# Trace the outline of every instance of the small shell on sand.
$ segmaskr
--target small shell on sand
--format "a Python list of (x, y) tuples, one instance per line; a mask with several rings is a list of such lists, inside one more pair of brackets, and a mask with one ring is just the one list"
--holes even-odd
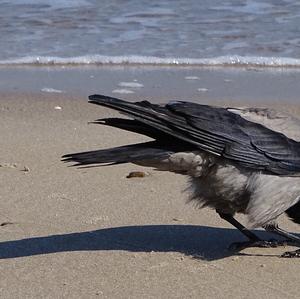
[(207, 92), (209, 90), (206, 88), (198, 88), (198, 91), (203, 92)]
[(61, 93), (64, 91), (52, 88), (45, 87), (41, 89), (42, 92), (53, 93)]
[(186, 76), (185, 79), (188, 80), (198, 80), (201, 79), (197, 76)]
[(117, 85), (121, 87), (134, 88), (139, 88), (144, 87), (144, 85), (140, 83), (136, 82), (121, 82)]
[(179, 218), (174, 218), (171, 220), (178, 222), (184, 221), (182, 220), (184, 219)]
[(126, 177), (127, 178), (141, 178), (145, 177), (149, 175), (149, 173), (141, 171), (133, 171), (129, 173)]
[(130, 94), (134, 93), (134, 91), (126, 89), (116, 89), (111, 92), (113, 93), (126, 94)]

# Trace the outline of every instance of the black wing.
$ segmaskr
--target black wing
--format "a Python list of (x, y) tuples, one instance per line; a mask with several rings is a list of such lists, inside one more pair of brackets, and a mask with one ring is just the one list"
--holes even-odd
[(156, 139), (163, 138), (170, 138), (176, 142), (182, 142), (192, 145), (196, 148), (218, 155), (247, 167), (280, 175), (300, 175), (300, 144), (280, 133), (271, 130), (259, 124), (247, 120), (238, 115), (231, 112), (224, 108), (215, 107), (193, 103), (178, 101), (171, 102), (164, 106), (152, 104), (146, 101), (133, 103), (101, 95), (93, 95), (89, 97), (91, 103), (102, 105), (117, 110), (134, 119), (123, 123), (122, 125), (118, 126), (118, 121), (114, 121), (107, 119), (102, 120), (105, 124), (144, 134)]

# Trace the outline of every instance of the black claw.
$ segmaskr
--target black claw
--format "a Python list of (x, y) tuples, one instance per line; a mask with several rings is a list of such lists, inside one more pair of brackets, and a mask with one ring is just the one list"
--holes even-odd
[[(233, 243), (229, 246), (229, 250), (238, 251), (242, 250), (243, 249), (251, 247), (268, 248), (275, 248), (281, 246), (285, 246), (289, 243), (286, 240), (282, 241), (272, 239), (268, 241), (264, 240), (253, 241), (237, 242)], [(299, 250), (299, 254), (300, 256), (300, 252)]]
[(293, 251), (289, 251), (282, 254), (281, 257), (286, 258), (300, 258), (300, 249)]

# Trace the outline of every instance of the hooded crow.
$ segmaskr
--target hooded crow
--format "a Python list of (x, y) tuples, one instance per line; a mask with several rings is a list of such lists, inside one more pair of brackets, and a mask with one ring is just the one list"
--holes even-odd
[[(288, 240), (300, 244), (300, 238), (278, 227), (276, 220), (284, 211), (296, 224), (300, 222), (300, 120), (288, 115), (264, 108), (223, 108), (182, 101), (172, 101), (164, 105), (153, 104), (147, 101), (130, 102), (102, 95), (92, 95), (88, 98), (90, 103), (114, 109), (124, 114), (128, 118), (110, 118), (98, 119), (94, 123), (106, 125), (148, 136), (152, 141), (106, 149), (64, 155), (62, 160), (75, 162), (77, 166), (104, 165), (127, 163), (134, 163), (139, 165), (153, 167), (158, 170), (169, 171), (186, 175), (190, 178), (191, 200), (196, 202), (199, 207), (211, 207), (224, 219), (237, 228), (248, 238), (247, 242), (234, 243), (234, 248), (239, 249), (249, 246), (271, 247), (281, 244), (277, 240), (263, 241), (248, 228), (262, 227), (266, 230), (284, 237)], [(244, 213), (248, 218), (247, 229), (233, 217), (237, 213)], [(300, 250), (284, 253), (282, 257), (300, 257)]]

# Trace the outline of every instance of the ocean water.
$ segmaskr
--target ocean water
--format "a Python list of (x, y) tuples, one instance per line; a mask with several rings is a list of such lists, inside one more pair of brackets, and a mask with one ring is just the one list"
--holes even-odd
[(79, 64), (146, 64), (169, 65), (227, 65), (288, 66), (300, 67), (300, 2), (291, 0), (202, 0), (100, 0), (0, 0), (0, 64), (46, 64), (50, 65)]

